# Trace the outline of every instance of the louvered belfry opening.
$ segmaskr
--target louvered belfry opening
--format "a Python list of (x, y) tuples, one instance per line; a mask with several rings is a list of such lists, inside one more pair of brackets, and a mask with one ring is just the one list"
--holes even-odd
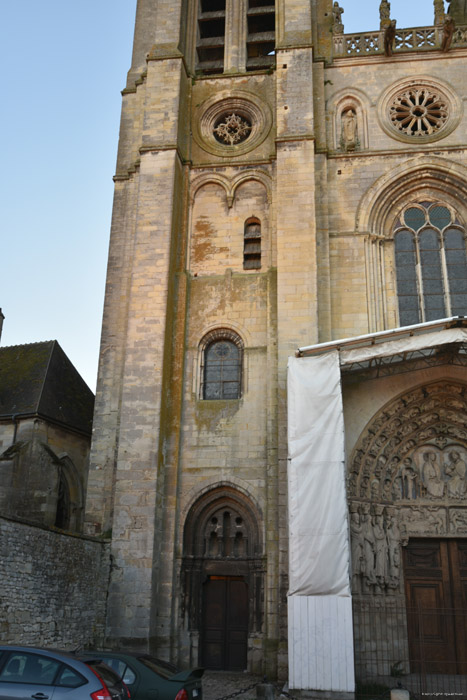
[(268, 68), (274, 65), (275, 59), (275, 0), (248, 0), (247, 23), (247, 70), (249, 71)]
[(218, 73), (223, 72), (224, 64), (225, 26), (226, 8), (226, 0), (200, 0), (199, 4), (198, 27), (197, 56), (197, 68), (205, 74)]

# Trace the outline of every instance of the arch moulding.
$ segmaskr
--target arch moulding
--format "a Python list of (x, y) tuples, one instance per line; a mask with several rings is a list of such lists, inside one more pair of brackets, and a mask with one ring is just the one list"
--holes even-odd
[(370, 187), (362, 198), (357, 210), (355, 230), (373, 235), (388, 236), (391, 230), (395, 212), (395, 207), (401, 207), (416, 196), (425, 193), (450, 202), (465, 219), (467, 211), (465, 203), (467, 199), (467, 168), (460, 164), (438, 157), (421, 156), (408, 161), (392, 170), (381, 177)]
[(392, 399), (375, 414), (360, 435), (350, 459), (348, 471), (348, 493), (352, 550), (352, 585), (354, 593), (403, 593), (401, 546), (406, 545), (410, 537), (458, 537), (467, 535), (467, 384), (453, 379), (442, 379), (422, 384)]

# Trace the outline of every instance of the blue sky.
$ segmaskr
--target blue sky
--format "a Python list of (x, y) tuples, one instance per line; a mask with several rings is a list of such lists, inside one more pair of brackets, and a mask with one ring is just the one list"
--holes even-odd
[[(0, 305), (5, 316), (2, 346), (56, 339), (92, 389), (95, 389), (111, 210), (122, 89), (130, 63), (136, 0), (26, 0), (10, 2), (0, 3), (0, 56), (3, 69), (0, 119), (3, 165), (0, 176), (2, 227)], [(345, 32), (372, 30), (379, 27), (379, 0), (341, 0)], [(433, 22), (433, 1), (425, 0), (409, 3), (405, 0), (391, 0), (391, 13), (399, 27), (424, 26)]]

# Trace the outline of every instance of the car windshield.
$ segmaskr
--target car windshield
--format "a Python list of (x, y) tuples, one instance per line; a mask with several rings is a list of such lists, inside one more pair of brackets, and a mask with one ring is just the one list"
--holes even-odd
[(172, 677), (177, 672), (177, 668), (171, 664), (156, 658), (149, 656), (139, 656), (138, 659), (142, 664), (162, 677), (168, 679)]

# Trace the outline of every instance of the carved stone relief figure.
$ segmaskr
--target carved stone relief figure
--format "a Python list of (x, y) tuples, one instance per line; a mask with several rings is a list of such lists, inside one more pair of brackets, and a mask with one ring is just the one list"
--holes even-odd
[(438, 460), (438, 454), (432, 450), (423, 453), (423, 462), (421, 468), (421, 480), (424, 488), (424, 492), (429, 498), (434, 499), (442, 498), (444, 494), (445, 484), (441, 477), (441, 469)]
[(447, 524), (446, 509), (433, 506), (423, 506), (415, 507), (413, 506), (409, 508), (402, 508), (401, 513), (402, 521), (409, 536), (417, 536), (430, 534), (433, 535), (442, 535), (447, 533)]
[(364, 559), (364, 553), (362, 535), (363, 528), (361, 522), (359, 509), (356, 504), (352, 504), (350, 509), (351, 513), (350, 518), (351, 544), (352, 570), (353, 589), (357, 590), (362, 576), (365, 570)]
[(362, 504), (362, 527), (363, 549), (363, 569), (364, 581), (367, 588), (376, 583), (375, 568), (375, 542), (373, 530), (373, 527), (369, 504)]
[(373, 524), (373, 531), (375, 546), (375, 559), (374, 572), (377, 584), (382, 590), (387, 580), (388, 562), (388, 545), (385, 528), (384, 527), (384, 508), (381, 506), (375, 506), (375, 514)]
[(372, 506), (368, 503), (354, 503), (350, 504), (350, 519), (352, 566), (352, 587), (354, 593), (368, 593), (381, 594), (387, 591), (392, 592), (399, 588), (400, 578), (400, 555), (401, 533), (395, 508), (388, 509), (381, 505)]
[(467, 534), (467, 510), (455, 509), (450, 509), (450, 533), (458, 535), (463, 535)]
[(460, 499), (464, 498), (466, 491), (466, 473), (467, 469), (466, 462), (461, 457), (460, 453), (456, 450), (449, 451), (449, 461), (445, 466), (445, 473), (448, 475), (449, 479), (447, 486), (448, 490), (448, 495), (452, 498)]
[(340, 34), (344, 33), (344, 26), (341, 15), (344, 13), (344, 9), (340, 7), (338, 2), (336, 0), (333, 5), (333, 32), (336, 34)]
[(403, 465), (401, 470), (402, 492), (402, 497), (409, 500), (416, 499), (418, 494), (418, 472), (410, 458), (405, 458), (403, 461)]
[(390, 512), (388, 509), (387, 539), (388, 541), (388, 552), (389, 568), (388, 572), (389, 578), (388, 583), (388, 587), (392, 589), (398, 589), (400, 578), (400, 557), (401, 535), (396, 515), (392, 508)]

